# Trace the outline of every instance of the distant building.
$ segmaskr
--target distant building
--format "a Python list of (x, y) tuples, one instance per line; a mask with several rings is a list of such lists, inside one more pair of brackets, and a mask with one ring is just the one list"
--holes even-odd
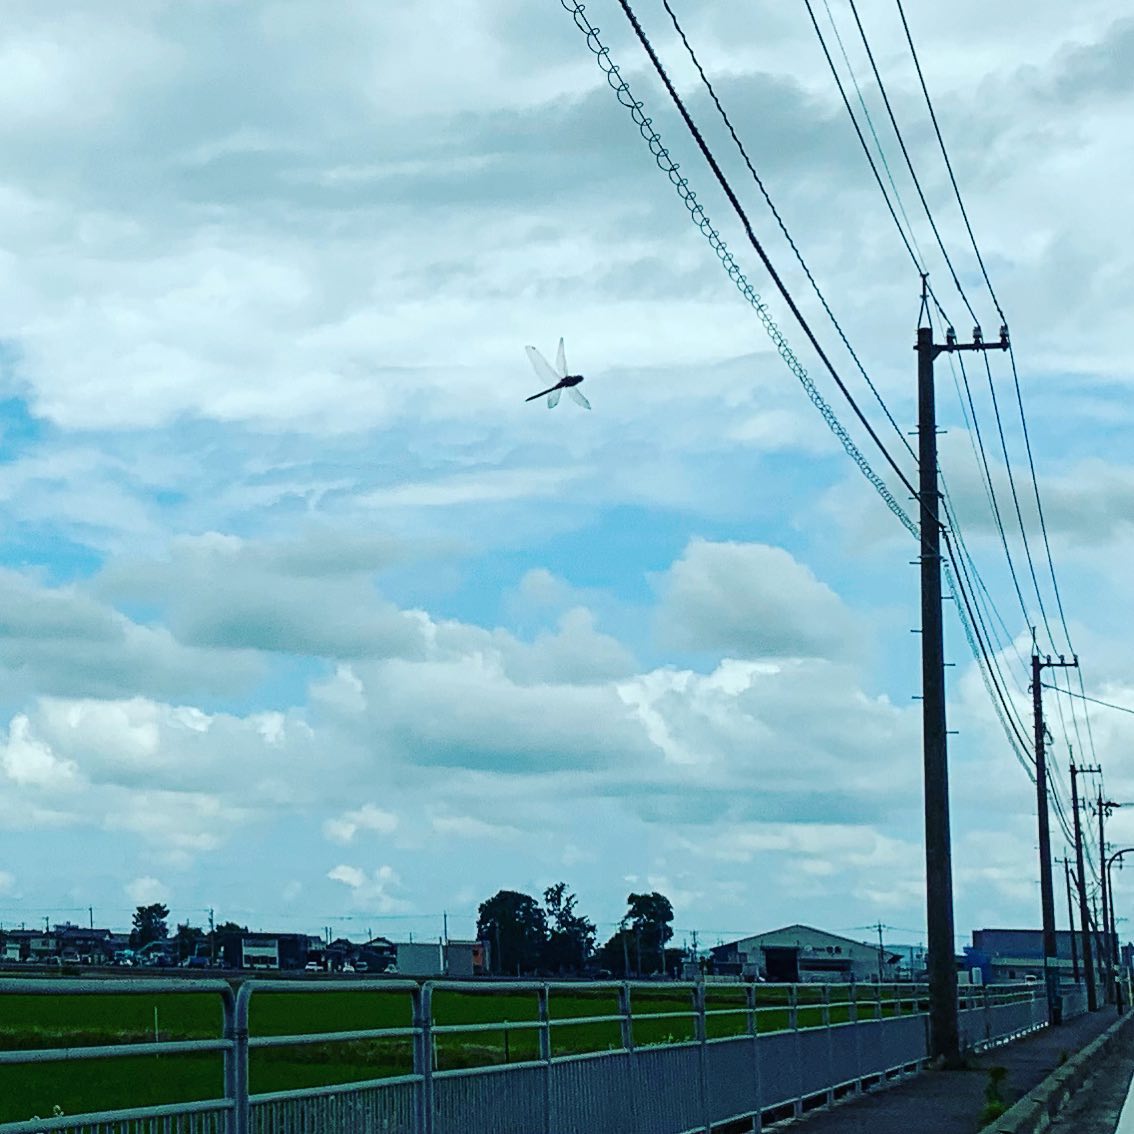
[[(1042, 977), (1044, 972), (1043, 933), (1038, 929), (979, 929), (972, 932), (973, 945), (965, 948), (967, 968), (980, 970), (983, 983), (1004, 983), (1024, 980), (1028, 976)], [(1072, 950), (1072, 934), (1066, 930), (1056, 931), (1056, 951), (1055, 966), (1061, 979), (1071, 980), (1073, 971)], [(1075, 933), (1075, 944), (1081, 964), (1081, 934)], [(1113, 941), (1108, 933), (1105, 940)]]
[(445, 970), (442, 942), (425, 942), (396, 943), (396, 962), (398, 974), (404, 976), (435, 977), (443, 975)]
[(22, 929), (5, 930), (6, 939), (5, 950), (5, 959), (25, 962), (33, 959), (31, 947), (31, 941), (42, 937), (41, 931)]
[(487, 970), (487, 955), (484, 943), (479, 941), (451, 940), (444, 945), (445, 975), (455, 978), (467, 978), (484, 974)]
[(112, 962), (116, 947), (114, 943), (116, 936), (108, 929), (83, 927), (68, 923), (56, 925), (54, 930), (57, 943), (57, 949), (61, 956), (85, 965), (100, 965)]
[(306, 934), (231, 931), (217, 937), (217, 952), (223, 967), (231, 969), (303, 969), (312, 953), (317, 950), (321, 958), (325, 951), (321, 941)]
[(855, 981), (894, 981), (899, 977), (901, 956), (897, 953), (811, 927), (797, 924), (714, 947), (710, 951), (710, 969), (714, 974), (789, 983), (812, 982), (848, 983)]

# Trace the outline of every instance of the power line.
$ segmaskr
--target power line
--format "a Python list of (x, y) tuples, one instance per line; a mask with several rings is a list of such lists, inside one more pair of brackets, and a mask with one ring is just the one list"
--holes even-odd
[[(976, 324), (980, 322), (961, 284), (921, 184), (891, 103), (866, 32), (859, 15), (856, 0), (849, 0), (851, 10), (893, 129), (928, 221), (959, 295)], [(1001, 414), (989, 361), (986, 355), (983, 360), (988, 378), (989, 389), (1011, 493), (1031, 578), (1042, 618), (1049, 637), (1054, 645), (1036, 573), (1005, 438)], [(1006, 325), (1001, 311), (1002, 324)]]
[[(598, 35), (598, 29), (590, 23), (579, 0), (561, 0), (562, 7), (570, 13), (620, 103), (626, 107), (660, 168), (664, 171), (688, 210), (693, 221), (710, 243), (731, 280), (755, 311), (780, 354), (849, 456), (907, 530), (917, 538), (918, 528), (854, 442), (797, 357), (769, 313), (768, 308), (747, 278), (715, 228), (655, 129), (642, 110), (644, 103), (635, 97)], [(910, 494), (916, 498), (916, 492), (866, 419), (827, 358), (761, 247), (736, 197), (672, 85), (659, 60), (655, 65), (695, 139), (745, 226), (748, 237), (836, 381), (886, 459)], [(632, 26), (637, 24), (636, 17), (628, 10)], [(658, 60), (651, 46), (652, 60)], [(640, 38), (648, 45), (643, 32)]]
[(866, 370), (820, 288), (768, 191), (764, 182), (759, 175), (702, 65), (668, 0), (663, 0), (663, 5), (678, 35), (747, 167), (820, 303), (858, 369), (899, 439), (912, 458), (914, 452), (907, 439)]
[(860, 408), (818, 340), (814, 332), (756, 236), (746, 212), (667, 73), (628, 0), (618, 1), (670, 97), (742, 225), (749, 243), (757, 254), (798, 324), (853, 411), (899, 479), (914, 497), (918, 496), (912, 485)]
[[(1005, 329), (1007, 321), (994, 289), (976, 238), (944, 140), (924, 75), (905, 13), (900, 0), (898, 0), (899, 13), (934, 130), (969, 238), (986, 284)], [(986, 356), (984, 362), (1001, 451), (1005, 467), (1032, 585), (1045, 631), (1052, 646), (1056, 646), (1038, 578), (1027, 529), (1024, 519), (1016, 481), (1007, 447), (1002, 416), (989, 361)], [(927, 201), (899, 126), (856, 5), (855, 0), (849, 0), (852, 12), (876, 81), (904, 158), (933, 232), (963, 301), (975, 320), (976, 315), (962, 288)], [(1038, 483), (1026, 415), (1024, 410), (1018, 370), (1013, 349), (1009, 342), (1009, 350), (1014, 387), (1028, 462), (1028, 467), (1039, 520), (1045, 555), (1063, 631), (1069, 647), (1073, 649), (1054, 566)], [(1026, 622), (1030, 621), (1006, 537), (984, 448), (983, 439), (980, 435), (979, 424), (967, 379), (962, 366), (969, 405), (972, 414), (971, 426), (977, 436), (981, 466), (987, 484), (989, 501), (991, 505), (1013, 582)], [(1072, 705), (1072, 725), (1079, 747), (1083, 747), (1079, 729), (1078, 714)], [(1096, 758), (1092, 732), (1088, 716), (1084, 713), (1086, 720), (1089, 746), (1092, 758)], [(838, 77), (824, 43), (824, 52), (838, 83)], [(865, 114), (869, 116), (856, 79), (856, 85)], [(842, 46), (837, 27), (832, 19), (832, 26)], [(1065, 735), (1067, 735), (1066, 722), (1062, 720), (1062, 709), (1060, 715)], [(880, 145), (877, 134), (871, 125), (876, 144)], [(854, 76), (844, 48), (843, 53), (848, 66)], [(861, 142), (865, 142), (855, 122)], [(844, 104), (850, 107), (844, 91)], [(964, 414), (964, 404), (962, 400), (962, 412), (968, 420), (968, 414)], [(819, 31), (812, 12), (812, 22)], [(1081, 672), (1078, 679), (1082, 682)]]
[(897, 6), (903, 27), (929, 113), (962, 217), (985, 282), (1002, 323), (1006, 323), (1006, 319), (997, 298), (974, 234), (947, 151), (943, 137), (924, 77), (919, 59), (906, 18), (901, 0), (897, 0)]
[[(837, 319), (823, 295), (798, 246), (790, 234), (781, 216), (776, 208), (764, 183), (757, 172), (729, 117), (668, 0), (663, 0), (663, 5), (704, 86), (707, 90), (729, 133), (737, 147), (750, 173), (765, 199), (782, 232), (821, 303), (874, 395), (885, 412), (887, 417), (907, 449), (912, 455), (913, 451), (898, 427), (880, 395), (867, 374), (858, 356), (854, 351)], [(1014, 715), (1011, 703), (1006, 697), (1000, 683), (1002, 679), (998, 678), (998, 668), (990, 657), (983, 642), (989, 637), (979, 609), (974, 610), (960, 586), (956, 588), (964, 596), (969, 617), (974, 623), (975, 641), (970, 638), (975, 658), (979, 666), (983, 657), (984, 670), (990, 675), (984, 679), (1011, 741), (1015, 730), (1017, 739), (1021, 740), (1023, 751), (1027, 752), (1027, 744), (1023, 740), (1018, 720), (1010, 727), (1003, 714), (1005, 712), (1010, 720)], [(892, 187), (908, 226), (909, 222), (888, 165), (885, 160), (885, 155), (872, 124), (859, 87), (850, 67), (858, 95), (872, 132)], [(967, 574), (965, 560), (954, 557), (953, 564)], [(832, 17), (832, 25), (849, 68), (850, 64)], [(1024, 768), (1031, 774), (1029, 766), (1025, 759)], [(951, 520), (956, 529), (956, 518), (952, 515)], [(829, 18), (831, 18), (830, 10), (825, 1)], [(1005, 537), (1005, 550), (1007, 551), (1007, 542)], [(958, 539), (961, 539), (958, 527)], [(987, 459), (985, 465), (987, 475)], [(949, 509), (946, 504), (947, 514)], [(1003, 525), (1001, 531), (1003, 537)]]
[(1129, 714), (1134, 715), (1134, 708), (1118, 705), (1101, 699), (1088, 696), (1083, 693), (1077, 693), (1070, 689), (1064, 689), (1054, 684), (1044, 683), (1044, 687), (1055, 691), (1069, 697), (1081, 700)]
[(917, 254), (917, 264), (920, 272), (925, 273), (925, 259), (918, 244), (913, 226), (910, 220), (876, 129), (855, 71), (831, 10), (828, 0), (822, 0), (827, 17), (852, 83), (860, 106), (895, 198), (898, 209), (901, 213), (913, 247)]
[[(894, 224), (911, 260), (919, 272), (924, 270), (919, 248), (916, 253), (896, 212), (900, 210), (908, 225), (909, 220), (893, 177), (885, 158), (885, 154), (864, 99), (829, 7), (824, 0), (828, 16), (855, 86), (863, 112), (885, 168), (897, 203), (897, 210), (887, 190), (854, 111), (816, 16), (810, 0), (804, 0), (819, 43), (860, 144)], [(1012, 580), (1026, 625), (1029, 619), (996, 497), (995, 490), (964, 364), (960, 358), (960, 365), (972, 418), (970, 440), (975, 432), (979, 449), (979, 460), (990, 505), (1008, 563)], [(929, 292), (940, 315), (947, 323), (952, 324), (931, 288)], [(911, 173), (914, 172), (895, 120), (891, 111), (891, 120), (907, 158)], [(968, 424), (969, 417), (962, 399), (962, 412)], [(880, 76), (876, 72), (880, 89), (885, 95)], [(936, 234), (936, 227), (930, 214), (930, 220)], [(943, 252), (944, 247), (937, 233)], [(952, 355), (949, 362), (952, 368)]]
[[(861, 146), (899, 234), (911, 260), (919, 272), (923, 272), (923, 263), (920, 257), (920, 248), (916, 254), (911, 243), (912, 231), (908, 237), (899, 219), (894, 205), (887, 192), (880, 173), (859, 124), (812, 7), (811, 0), (804, 0), (809, 15), (821, 47)], [(877, 143), (877, 135), (873, 128), (873, 124), (863, 102), (863, 108), (871, 130)], [(905, 213), (895, 185), (894, 191), (904, 217)], [(890, 168), (886, 165), (888, 174)], [(892, 174), (890, 180), (893, 185)]]
[[(928, 88), (903, 5), (902, 0), (895, 1), (927, 108), (960, 213), (975, 256), (991, 298), (1002, 323), (1007, 326), (1007, 320), (992, 282), (965, 205)], [(1046, 560), (1060, 622), (1069, 651), (1074, 652), (1055, 569), (1037, 476), (1014, 350), (1009, 341), (1009, 354), (1015, 395)], [(1055, 644), (1043, 607), (1043, 602), (1029, 552), (1029, 564), (1046, 630), (1054, 648)], [(1084, 708), (1084, 716), (1092, 759), (1096, 757), (1089, 715)], [(1085, 693), (1081, 669), (1078, 676), (1081, 692)], [(1078, 720), (1073, 710), (1073, 722), (1078, 733)]]
[(918, 195), (939, 248), (953, 280), (954, 285), (975, 324), (980, 322), (969, 301), (943, 241), (917, 174), (896, 118), (867, 36), (859, 16), (856, 0), (849, 0), (850, 7), (889, 118)]

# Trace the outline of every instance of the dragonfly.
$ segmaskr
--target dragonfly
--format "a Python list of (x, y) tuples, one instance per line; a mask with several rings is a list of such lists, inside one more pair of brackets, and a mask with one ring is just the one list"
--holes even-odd
[(570, 397), (585, 409), (591, 409), (590, 403), (577, 387), (584, 379), (584, 375), (568, 375), (565, 354), (564, 339), (560, 338), (554, 370), (549, 364), (537, 348), (531, 345), (524, 347), (534, 369), (541, 379), (553, 383), (549, 387), (525, 399), (527, 401), (534, 401), (546, 395), (548, 408), (554, 408), (559, 402), (562, 391), (566, 389)]

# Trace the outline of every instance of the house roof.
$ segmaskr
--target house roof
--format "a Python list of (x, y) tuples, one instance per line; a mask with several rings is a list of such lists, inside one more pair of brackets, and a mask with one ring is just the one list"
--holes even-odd
[[(852, 946), (856, 948), (877, 951), (879, 947), (874, 944), (853, 939), (800, 923), (794, 923), (785, 927), (747, 936), (713, 948), (711, 952), (726, 951), (745, 943), (760, 943), (767, 939), (790, 937), (795, 934), (821, 938), (829, 942)], [(891, 953), (886, 949), (886, 956), (899, 961), (900, 955)]]

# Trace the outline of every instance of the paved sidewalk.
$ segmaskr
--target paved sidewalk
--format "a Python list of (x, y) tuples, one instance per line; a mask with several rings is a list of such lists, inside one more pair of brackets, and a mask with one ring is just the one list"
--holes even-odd
[(1059, 1113), (1049, 1130), (1053, 1134), (1134, 1134), (1134, 1111), (1124, 1109), (1132, 1074), (1134, 1074), (1134, 1037), (1128, 1033), (1112, 1046), (1113, 1050), (1100, 1064), (1093, 1075)]
[(1001, 1085), (1001, 1095), (1010, 1105), (1037, 1086), (1048, 1074), (1115, 1023), (1118, 1018), (1113, 1005), (1078, 1018), (1057, 1028), (1048, 1028), (1026, 1038), (975, 1057), (971, 1068), (958, 1071), (926, 1071), (906, 1082), (811, 1114), (792, 1124), (778, 1125), (773, 1129), (810, 1134), (977, 1134), (991, 1067), (1004, 1067), (1008, 1072)]

